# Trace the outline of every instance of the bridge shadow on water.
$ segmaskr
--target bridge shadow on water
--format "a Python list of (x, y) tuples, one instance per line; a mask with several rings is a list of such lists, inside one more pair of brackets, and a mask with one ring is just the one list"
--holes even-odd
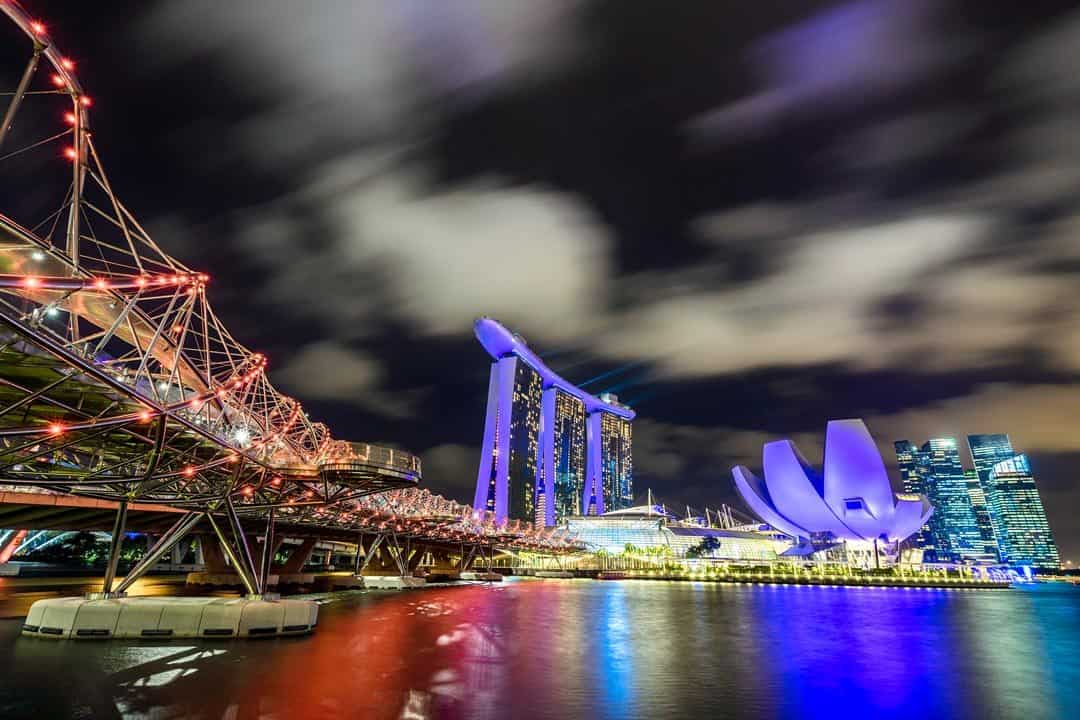
[(364, 593), (322, 607), (318, 632), (306, 638), (213, 642), (53, 642), (17, 637), (17, 622), (0, 621), (0, 718), (50, 718), (185, 717), (208, 718), (782, 718), (1056, 718), (1080, 698), (1080, 592), (1066, 587), (1021, 591), (937, 591), (725, 585), (645, 581), (531, 581), (397, 593)]

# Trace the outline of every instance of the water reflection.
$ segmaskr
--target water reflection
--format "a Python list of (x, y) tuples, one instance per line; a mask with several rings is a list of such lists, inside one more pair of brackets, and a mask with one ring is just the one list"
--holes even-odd
[(325, 717), (394, 718), (767, 717), (962, 717), (1057, 717), (1075, 704), (1080, 683), (1080, 592), (1062, 587), (1035, 591), (973, 592), (722, 585), (653, 582), (523, 581), (496, 587), (451, 588), (398, 594), (370, 593), (323, 607), (318, 632), (310, 638), (180, 644), (126, 643), (54, 643), (17, 637), (17, 623), (0, 622), (0, 664), (12, 670), (0, 680), (0, 717), (88, 717), (147, 716), (320, 718)]

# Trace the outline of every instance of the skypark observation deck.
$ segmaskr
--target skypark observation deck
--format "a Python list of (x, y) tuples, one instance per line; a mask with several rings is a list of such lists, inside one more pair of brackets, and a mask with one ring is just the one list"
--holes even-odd
[(509, 518), (534, 523), (538, 526), (555, 526), (557, 519), (577, 515), (598, 514), (632, 505), (631, 423), (636, 413), (611, 395), (594, 396), (556, 374), (529, 348), (524, 339), (489, 317), (479, 318), (475, 324), (475, 335), (492, 359), (484, 433), (474, 506), (492, 512), (501, 521)]
[[(293, 522), (351, 528), (375, 520), (362, 503), (365, 497), (392, 490), (414, 489), (421, 480), (421, 460), (407, 451), (333, 439), (325, 425), (312, 421), (297, 401), (280, 393), (266, 377), (267, 358), (237, 342), (215, 313), (208, 299), (209, 276), (184, 265), (160, 248), (114, 190), (89, 129), (93, 103), (76, 76), (75, 65), (53, 42), (47, 25), (10, 0), (0, 1), (0, 50), (0, 62), (14, 64), (0, 75), (13, 80), (0, 93), (6, 102), (0, 122), (0, 485), (117, 502), (114, 548), (125, 529), (127, 503), (154, 503), (185, 511), (162, 541), (174, 543), (200, 521), (210, 524), (252, 593), (263, 591), (262, 574), (252, 558), (242, 523), (258, 519), (272, 532), (275, 512)], [(452, 524), (468, 529), (468, 536), (532, 543), (526, 532), (510, 533), (463, 506)], [(406, 498), (418, 508), (431, 507), (431, 495), (419, 492)], [(110, 593), (117, 559), (111, 559), (103, 590)], [(411, 512), (391, 513), (408, 517), (409, 531), (421, 534)]]

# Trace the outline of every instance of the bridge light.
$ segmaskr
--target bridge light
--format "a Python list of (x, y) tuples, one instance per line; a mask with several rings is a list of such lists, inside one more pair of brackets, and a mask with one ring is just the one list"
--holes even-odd
[(45, 35), (47, 28), (43, 23), (39, 21), (34, 21), (30, 23), (31, 30), (37, 35)]
[(65, 86), (65, 81), (61, 75), (55, 73), (51, 75), (50, 80), (54, 86), (59, 88)]
[(61, 58), (60, 63), (63, 68), (68, 71), (73, 71), (75, 68), (75, 63), (68, 58)]
[(24, 281), (24, 285), (29, 288), (37, 288), (40, 284), (40, 280), (35, 277), (27, 277)]
[(66, 112), (63, 117), (66, 124), (74, 126), (77, 119), (74, 113), (70, 112)]
[(203, 405), (202, 401), (198, 399), (195, 399), (190, 402), (190, 407), (197, 410)]
[(90, 107), (92, 104), (92, 99), (88, 96), (84, 95), (79, 98), (80, 104), (84, 107)]
[(94, 281), (94, 286), (99, 289), (106, 289), (108, 286), (106, 280), (102, 279), (98, 279)]
[(188, 466), (183, 469), (183, 474), (187, 477), (192, 477), (195, 473), (195, 468), (191, 466)]
[(141, 422), (145, 423), (150, 421), (152, 416), (149, 411), (144, 410), (138, 413), (138, 417)]
[(74, 147), (67, 147), (64, 151), (64, 156), (70, 160), (74, 161), (77, 157), (77, 153)]

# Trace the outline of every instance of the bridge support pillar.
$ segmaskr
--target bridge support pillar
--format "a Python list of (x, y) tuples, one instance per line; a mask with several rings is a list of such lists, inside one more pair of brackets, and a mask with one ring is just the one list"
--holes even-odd
[(12, 529), (9, 533), (0, 543), (0, 564), (6, 563), (14, 554), (27, 535), (29, 531), (25, 529)]
[(296, 546), (280, 570), (281, 574), (292, 574), (301, 573), (313, 553), (316, 543), (316, 539), (308, 538), (302, 541), (301, 545)]
[(148, 571), (159, 559), (182, 539), (194, 525), (200, 521), (204, 514), (200, 512), (187, 512), (162, 535), (154, 545), (149, 548), (143, 557), (127, 574), (116, 590), (116, 594), (122, 594), (140, 577)]
[(203, 562), (205, 566), (205, 572), (213, 574), (224, 574), (230, 571), (224, 559), (225, 558), (218, 540), (215, 536), (205, 535), (200, 535), (198, 539)]
[(120, 552), (126, 525), (128, 505), (127, 500), (125, 499), (120, 501), (117, 511), (111, 537), (109, 557), (106, 568), (106, 572), (102, 588), (102, 594), (107, 596), (111, 593), (118, 565)]

